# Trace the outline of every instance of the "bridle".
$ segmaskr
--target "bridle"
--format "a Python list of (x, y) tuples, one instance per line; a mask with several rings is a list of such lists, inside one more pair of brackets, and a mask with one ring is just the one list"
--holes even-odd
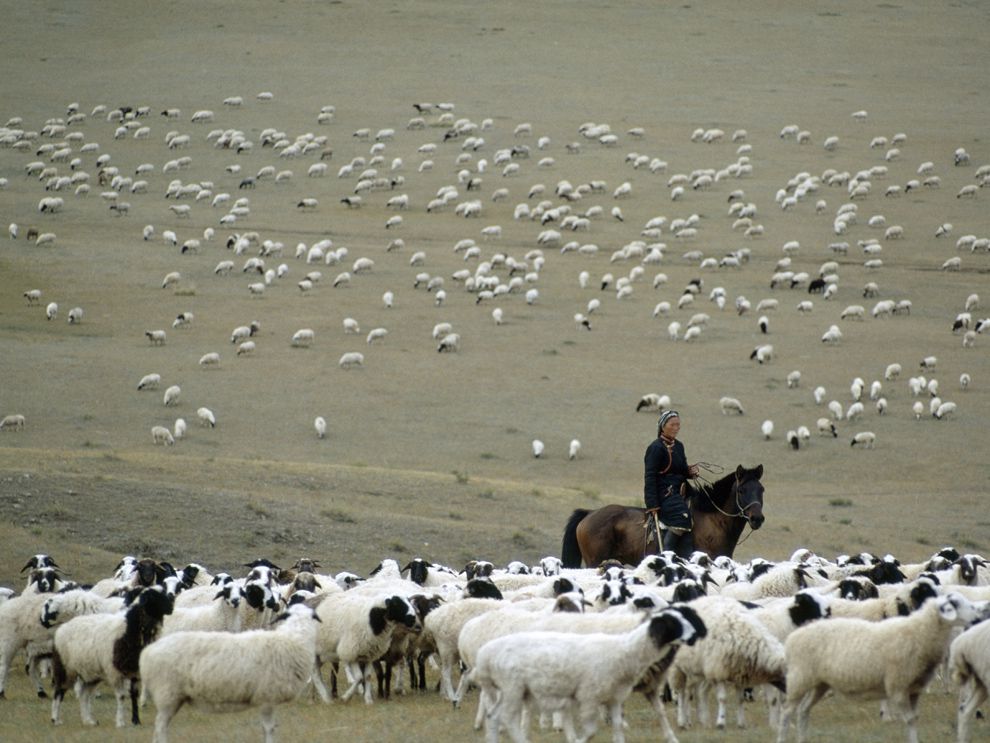
[[(740, 496), (740, 487), (743, 483), (736, 474), (732, 488), (732, 492), (737, 510), (737, 513), (730, 513), (722, 509), (712, 498), (709, 492), (710, 488), (713, 487), (713, 483), (706, 478), (699, 475), (698, 478), (708, 486), (708, 490), (701, 490), (715, 509), (720, 513), (730, 518), (743, 518), (752, 529), (751, 518), (747, 512), (756, 502), (755, 500), (745, 506), (741, 503)], [(697, 466), (710, 472), (717, 473), (725, 470), (719, 465), (715, 465), (705, 462), (699, 462)]]

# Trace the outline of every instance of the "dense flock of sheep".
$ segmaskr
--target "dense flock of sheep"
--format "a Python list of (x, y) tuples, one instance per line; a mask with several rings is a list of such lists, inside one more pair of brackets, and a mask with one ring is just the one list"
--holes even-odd
[[(335, 308), (348, 312), (347, 291), (384, 266), (407, 264), (408, 283), (389, 287), (381, 296), (382, 317), (425, 302), (438, 307), (432, 337), (436, 352), (470, 352), (483, 344), (459, 330), (457, 319), (486, 306), (496, 327), (510, 322), (518, 304), (554, 302), (544, 289), (544, 275), (569, 272), (589, 298), (566, 312), (578, 328), (594, 329), (603, 301), (623, 302), (652, 291), (662, 298), (643, 322), (666, 318), (670, 342), (698, 344), (738, 316), (752, 317), (752, 328), (767, 336), (749, 355), (757, 367), (781, 362), (781, 341), (772, 343), (775, 312), (815, 313), (826, 330), (813, 342), (838, 346), (860, 323), (911, 317), (912, 299), (885, 291), (883, 266), (897, 263), (898, 246), (911, 239), (932, 243), (929, 269), (944, 271), (945, 306), (925, 309), (945, 314), (945, 332), (961, 338), (949, 364), (957, 379), (938, 380), (939, 359), (924, 349), (893, 349), (871, 377), (852, 371), (849, 392), (818, 387), (813, 395), (823, 414), (815, 424), (791, 422), (781, 438), (795, 450), (808, 443), (812, 431), (835, 438), (841, 425), (851, 446), (875, 447), (877, 415), (946, 419), (965, 409), (948, 395), (963, 394), (973, 379), (963, 354), (990, 325), (975, 291), (955, 297), (950, 275), (985, 268), (990, 235), (981, 234), (978, 195), (990, 182), (990, 164), (976, 166), (961, 146), (938, 161), (913, 162), (907, 133), (875, 134), (866, 111), (852, 112), (860, 138), (821, 137), (790, 123), (779, 131), (780, 144), (804, 152), (807, 166), (782, 183), (759, 181), (760, 151), (745, 129), (700, 128), (686, 136), (698, 146), (698, 163), (721, 162), (676, 173), (650, 146), (643, 126), (616, 132), (608, 123), (588, 121), (574, 127), (574, 141), (559, 143), (528, 121), (510, 125), (458, 115), (454, 104), (416, 104), (416, 116), (392, 125), (339, 132), (334, 104), (313, 112), (314, 131), (294, 132), (271, 126), (254, 132), (238, 128), (240, 111), (264, 106), (278, 122), (278, 99), (266, 91), (253, 100), (228, 96), (217, 110), (70, 104), (42, 123), (11, 117), (0, 130), (0, 164), (28, 179), (38, 194), (37, 213), (9, 225), (9, 238), (56, 251), (71, 249), (73, 220), (91, 214), (95, 196), (116, 231), (175, 251), (174, 267), (159, 282), (181, 298), (241, 275), (245, 294), (259, 299), (255, 314), (204, 353), (181, 340), (199, 321), (190, 309), (162, 319), (162, 327), (133, 329), (153, 346), (169, 346), (194, 355), (201, 370), (219, 369), (267, 349), (259, 333), (266, 323), (264, 298), (276, 292), (309, 296), (334, 292)], [(313, 213), (330, 216), (336, 236), (380, 218), (380, 245), (353, 256), (345, 240), (259, 226), (287, 213), (279, 188), (288, 193), (298, 218)], [(913, 235), (881, 213), (915, 194), (970, 205), (972, 214), (960, 228), (933, 216), (930, 236)], [(337, 360), (342, 369), (374, 369), (377, 346), (393, 342), (387, 323), (363, 331), (359, 318), (347, 314), (337, 332), (348, 348)], [(766, 232), (760, 216), (770, 211), (819, 224), (817, 247)], [(593, 154), (593, 162), (622, 163), (629, 178), (619, 183), (553, 177), (555, 172)], [(406, 246), (405, 231), (456, 222), (463, 237), (443, 250)], [(167, 409), (179, 405), (183, 381), (170, 365), (134, 378), (138, 391), (166, 386), (162, 402)], [(773, 417), (787, 415), (786, 408), (755, 410), (736, 396), (714, 397), (724, 414), (757, 414), (763, 438), (778, 437)], [(184, 416), (167, 421), (148, 410), (149, 444), (174, 446), (188, 433)], [(43, 310), (48, 321), (58, 320), (66, 289), (24, 286), (24, 301)], [(320, 348), (329, 329), (304, 326), (281, 339), (285, 348)], [(749, 299), (739, 291), (740, 277), (767, 270), (767, 297)], [(668, 202), (641, 224), (630, 223), (630, 205), (644, 199)], [(671, 294), (666, 264), (693, 267), (697, 277)], [(908, 382), (913, 404), (888, 402), (903, 368), (917, 369)], [(211, 400), (198, 400), (197, 420), (205, 428), (225, 425)], [(324, 415), (295, 423), (323, 438), (335, 423)], [(22, 430), (29, 421), (15, 409), (0, 420), (0, 430)], [(815, 382), (812, 368), (787, 373), (788, 388)], [(418, 204), (411, 195), (437, 179), (444, 172), (435, 196)], [(670, 395), (649, 392), (636, 408), (657, 410)], [(81, 326), (94, 314), (77, 305), (67, 312), (68, 323)], [(718, 192), (724, 214), (694, 211)], [(838, 164), (840, 155), (857, 168), (819, 167), (823, 156)], [(965, 173), (965, 185), (950, 193), (941, 186)], [(160, 142), (150, 160), (134, 163), (155, 141)], [(454, 292), (468, 292), (471, 301), (451, 301)], [(539, 439), (533, 442), (533, 456), (545, 456)], [(784, 358), (803, 355), (792, 343)], [(842, 296), (863, 298), (840, 307)], [(568, 448), (573, 460), (581, 442)]]
[[(35, 555), (23, 566), (29, 577), (20, 591), (0, 589), (0, 699), (20, 655), (39, 697), (46, 698), (45, 676), (52, 676), (51, 721), (60, 725), (65, 690), (75, 685), (83, 725), (96, 725), (91, 700), (101, 681), (114, 689), (117, 727), (138, 723), (148, 699), (156, 709), (154, 741), (164, 743), (172, 717), (187, 703), (217, 712), (259, 707), (266, 741), (274, 740), (275, 706), (308, 697), (373, 700), (393, 693), (438, 693), (459, 708), (477, 687), (476, 729), (486, 728), (487, 740), (496, 741), (504, 730), (513, 741), (525, 741), (531, 721), (563, 731), (568, 741), (589, 741), (604, 720), (611, 723), (613, 742), (624, 741), (623, 704), (635, 690), (648, 698), (668, 743), (677, 739), (665, 708), (665, 691), (673, 694), (677, 728), (726, 726), (729, 706), (736, 704), (736, 725), (745, 726), (743, 699), (756, 698), (758, 715), (783, 742), (795, 717), (799, 741), (807, 738), (810, 709), (829, 692), (880, 703), (883, 717), (906, 722), (909, 742), (917, 742), (918, 705), (930, 683), (959, 689), (958, 741), (967, 741), (975, 710), (986, 701), (990, 672), (990, 566), (983, 557), (946, 548), (920, 563), (902, 564), (892, 556), (844, 555), (831, 561), (802, 548), (779, 564), (756, 558), (747, 563), (697, 553), (687, 562), (668, 552), (645, 557), (639, 565), (568, 569), (552, 556), (531, 567), (515, 561), (502, 568), (478, 559), (458, 570), (417, 558), (404, 567), (387, 558), (366, 578), (349, 572), (323, 574), (317, 561), (303, 557), (287, 570), (259, 558), (238, 578), (191, 563), (180, 570), (149, 558), (123, 557), (113, 574), (90, 586), (71, 583), (50, 555)], [(426, 682), (426, 668), (438, 670), (436, 686)], [(713, 721), (707, 704), (713, 695), (719, 709)]]

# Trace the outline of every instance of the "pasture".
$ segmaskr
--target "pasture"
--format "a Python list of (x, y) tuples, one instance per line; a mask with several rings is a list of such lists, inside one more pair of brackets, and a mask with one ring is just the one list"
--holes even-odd
[[(990, 387), (987, 332), (967, 347), (952, 325), (972, 293), (981, 296), (970, 325), (990, 315), (990, 251), (956, 247), (960, 236), (990, 237), (986, 189), (958, 198), (990, 156), (984, 133), (987, 7), (835, 3), (827, 11), (772, 3), (586, 6), (567, 3), (293, 2), (134, 7), (123, 2), (4, 4), (5, 75), (0, 78), (0, 125), (39, 133), (26, 148), (0, 147), (0, 222), (19, 225), (16, 240), (0, 235), (0, 416), (23, 414), (23, 430), (0, 430), (0, 585), (19, 587), (25, 557), (48, 550), (76, 580), (96, 581), (129, 552), (236, 573), (247, 559), (316, 557), (330, 570), (366, 574), (382, 557), (424, 557), (456, 567), (473, 558), (533, 561), (559, 551), (563, 526), (573, 508), (642, 503), (642, 454), (655, 432), (656, 414), (634, 411), (643, 394), (666, 394), (682, 416), (687, 457), (729, 467), (764, 465), (767, 522), (740, 545), (735, 557), (780, 559), (805, 546), (827, 557), (866, 550), (918, 561), (944, 545), (986, 554), (990, 548), (984, 456)], [(365, 739), (471, 738), (470, 717), (429, 694), (365, 708), (355, 704), (279, 710), (283, 738), (349, 735)], [(874, 706), (829, 702), (812, 714), (812, 730), (838, 740), (893, 740), (903, 729), (877, 723)], [(837, 438), (816, 435), (816, 386), (847, 410), (856, 377), (881, 383), (888, 410), (881, 416), (866, 394), (859, 420), (836, 420)], [(522, 289), (484, 299), (452, 277), (500, 254), (527, 263)], [(37, 740), (46, 711), (15, 673), (0, 725), (3, 740)], [(556, 222), (513, 218), (516, 204), (545, 201), (579, 215), (600, 206), (587, 231), (569, 232)], [(834, 297), (770, 282), (787, 256), (790, 270), (816, 277), (825, 261), (838, 263)], [(922, 738), (948, 737), (954, 698), (939, 686), (922, 704)], [(195, 739), (254, 733), (255, 717), (211, 718), (182, 712), (176, 726), (200, 725)], [(126, 214), (101, 197), (99, 155), (148, 192), (120, 191)], [(51, 192), (26, 167), (37, 160), (64, 176), (88, 172), (90, 193)], [(938, 380), (938, 397), (957, 403), (957, 413), (937, 421), (907, 383), (916, 375)], [(327, 142), (293, 159), (262, 143), (265, 129)], [(297, 245), (327, 240), (348, 252), (334, 265), (295, 257)], [(734, 222), (728, 195), (739, 188), (763, 231), (748, 238)], [(827, 185), (827, 172), (871, 172), (869, 193), (851, 200), (848, 185)], [(150, 431), (183, 417), (189, 431), (172, 446), (155, 446)], [(458, 351), (439, 354), (431, 330), (445, 321), (462, 337)], [(613, 255), (636, 240), (659, 247), (659, 264)], [(671, 340), (668, 325), (710, 316), (695, 341)], [(631, 701), (629, 740), (646, 739), (651, 712)], [(122, 134), (106, 114), (120, 106), (150, 109)], [(255, 352), (237, 355), (231, 331), (258, 322)], [(164, 198), (173, 179), (211, 191), (201, 200)], [(247, 288), (265, 277), (242, 266), (260, 256), (277, 275), (259, 296)], [(242, 131), (250, 150), (218, 149), (211, 131)], [(58, 740), (90, 740), (71, 704)], [(910, 301), (910, 311), (875, 319), (869, 311), (878, 300)], [(822, 180), (786, 210), (776, 198), (810, 177)], [(40, 134), (50, 119), (67, 119), (71, 102), (86, 116), (52, 136)], [(569, 202), (554, 192), (564, 182), (606, 185)], [(370, 166), (390, 185), (356, 193), (359, 172)], [(857, 221), (837, 236), (835, 216), (844, 203), (857, 204)], [(39, 147), (64, 142), (81, 162), (74, 168)], [(578, 131), (584, 123), (609, 124), (613, 146)], [(423, 272), (443, 279), (444, 302), (415, 282)], [(441, 102), (476, 127), (454, 137)], [(241, 256), (225, 246), (230, 234), (259, 234)], [(928, 162), (940, 186), (906, 187)], [(723, 415), (717, 401), (726, 394), (741, 400), (744, 415)], [(451, 184), (458, 198), (428, 214), (427, 204)], [(737, 171), (692, 189), (694, 171), (726, 171)], [(219, 221), (242, 196), (250, 212), (227, 225)], [(337, 360), (354, 350), (365, 355), (363, 368), (341, 369)], [(784, 436), (801, 425), (812, 433), (795, 451)], [(875, 449), (849, 446), (859, 431), (876, 432)], [(774, 346), (773, 360), (759, 365), (750, 353), (764, 342)], [(617, 298), (616, 283), (639, 267), (630, 295)], [(457, 216), (457, 203), (479, 200), (479, 218)], [(677, 308), (685, 286), (703, 280), (693, 303)], [(30, 227), (57, 236), (48, 246), (25, 239)], [(200, 426), (196, 409), (206, 406), (216, 415), (216, 428)], [(158, 390), (135, 389), (149, 372), (162, 375)], [(710, 143), (691, 140), (698, 128), (725, 132)], [(466, 237), (477, 241), (477, 259), (453, 248)], [(62, 197), (57, 213), (38, 212), (41, 198)], [(290, 343), (302, 327), (315, 331), (308, 348)], [(839, 318), (852, 304), (865, 305), (865, 320)], [(765, 723), (732, 739), (766, 740)], [(163, 406), (165, 388), (180, 385), (178, 405)], [(489, 273), (508, 286), (510, 270), (496, 262)], [(694, 234), (670, 229), (677, 219), (696, 221)], [(187, 146), (167, 148), (171, 131), (190, 137)], [(833, 323), (843, 335), (836, 345), (820, 340)], [(144, 332), (165, 329), (166, 343), (152, 346)], [(283, 243), (282, 251), (259, 256), (263, 240)], [(327, 419), (327, 438), (316, 438), (314, 417)], [(655, 217), (666, 217), (659, 234), (642, 234)], [(388, 208), (387, 199), (404, 194), (409, 209)], [(313, 270), (322, 274), (306, 292), (297, 286)], [(558, 242), (537, 242), (547, 228), (562, 233)], [(317, 161), (329, 166), (321, 179), (306, 174)], [(746, 256), (738, 267), (718, 263), (731, 253)], [(497, 152), (516, 147), (518, 155), (496, 165)], [(892, 362), (904, 367), (898, 380), (883, 377)], [(352, 271), (362, 256), (375, 262), (369, 272)], [(214, 273), (222, 260), (235, 261), (229, 276)], [(343, 319), (357, 319), (361, 333), (345, 333)], [(533, 438), (546, 443), (542, 458), (531, 456)], [(583, 444), (576, 460), (566, 458), (573, 438)], [(77, 305), (85, 311), (80, 324), (66, 322)], [(933, 372), (918, 367), (926, 356), (938, 357)], [(382, 341), (365, 340), (379, 326), (389, 331)], [(214, 111), (210, 122), (191, 121), (200, 110)], [(782, 130), (808, 131), (806, 145)], [(266, 166), (292, 177), (257, 176)], [(724, 310), (708, 297), (723, 287)], [(561, 249), (572, 240), (599, 250)], [(363, 157), (349, 178), (337, 173)], [(197, 363), (215, 351), (220, 364)]]

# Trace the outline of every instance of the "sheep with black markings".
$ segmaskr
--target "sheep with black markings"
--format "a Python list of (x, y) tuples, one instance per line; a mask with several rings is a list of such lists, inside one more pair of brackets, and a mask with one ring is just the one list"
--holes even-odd
[(164, 620), (161, 631), (163, 636), (186, 631), (222, 632), (239, 632), (241, 624), (241, 614), (239, 610), (242, 599), (242, 588), (237, 582), (231, 582), (221, 587), (213, 587), (214, 595), (211, 604), (202, 606), (177, 607)]
[[(37, 646), (28, 652), (29, 656), (37, 654), (38, 645), (49, 645), (51, 640), (50, 633), (40, 624), (41, 610), (45, 603), (62, 584), (56, 575), (55, 568), (47, 567), (32, 570), (29, 579), (29, 587), (23, 593), (0, 604), (0, 699), (5, 698), (5, 690), (8, 673), (14, 657), (18, 652), (33, 645)], [(34, 665), (29, 662), (29, 671), (38, 696), (42, 698), (46, 696)]]
[(839, 618), (813, 623), (792, 633), (785, 643), (787, 700), (778, 734), (778, 743), (786, 741), (790, 721), (797, 711), (798, 741), (806, 740), (810, 709), (830, 690), (856, 699), (885, 700), (889, 710), (900, 715), (907, 725), (909, 743), (917, 743), (917, 707), (920, 695), (941, 663), (955, 628), (967, 626), (984, 618), (987, 608), (975, 605), (958, 593), (951, 593), (928, 602), (912, 615), (874, 623), (856, 619)]
[(529, 703), (544, 711), (564, 712), (564, 728), (569, 740), (575, 739), (574, 716), (578, 717), (581, 731), (579, 740), (586, 740), (593, 736), (599, 724), (601, 707), (606, 705), (612, 724), (614, 743), (624, 742), (622, 706), (640, 680), (678, 644), (691, 644), (706, 634), (705, 626), (690, 607), (663, 610), (627, 633), (618, 634), (576, 634), (565, 632), (527, 632), (508, 635), (491, 641), (480, 650), (471, 676), (479, 686), (488, 710), (489, 740), (497, 740), (499, 726), (504, 725), (514, 740), (525, 740), (521, 722), (525, 705)]
[(61, 704), (69, 684), (75, 681), (79, 700), (82, 720), (85, 725), (97, 725), (92, 713), (92, 700), (96, 686), (104, 679), (113, 687), (117, 702), (116, 727), (126, 726), (125, 698), (129, 691), (131, 699), (131, 721), (139, 725), (137, 698), (138, 659), (142, 649), (156, 640), (164, 616), (172, 612), (173, 600), (158, 586), (143, 589), (126, 610), (120, 613), (78, 616), (58, 628), (54, 637), (52, 722), (59, 725)]
[(317, 637), (316, 662), (312, 669), (314, 685), (324, 702), (330, 703), (330, 695), (322, 679), (320, 667), (323, 663), (339, 663), (345, 670), (350, 682), (349, 688), (340, 696), (345, 702), (362, 687), (366, 704), (373, 703), (372, 688), (369, 682), (371, 663), (382, 655), (389, 647), (396, 625), (402, 625), (415, 631), (421, 630), (420, 620), (408, 599), (401, 595), (374, 595), (360, 594), (353, 591), (327, 597), (316, 605), (316, 613), (321, 622)]
[(295, 700), (308, 683), (313, 669), (317, 631), (320, 626), (312, 609), (303, 605), (290, 606), (272, 631), (258, 630), (234, 634), (207, 632), (180, 632), (163, 638), (142, 652), (140, 663), (141, 678), (157, 709), (153, 743), (167, 743), (167, 729), (172, 718), (186, 702), (221, 711), (232, 711), (254, 706), (260, 707), (266, 743), (274, 743), (275, 705)]

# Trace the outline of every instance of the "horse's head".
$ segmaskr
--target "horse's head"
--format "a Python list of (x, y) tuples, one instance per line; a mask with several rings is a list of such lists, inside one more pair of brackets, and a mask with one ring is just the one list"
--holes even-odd
[(760, 481), (763, 473), (763, 468), (762, 464), (753, 469), (747, 470), (742, 465), (738, 466), (735, 475), (736, 504), (741, 514), (745, 517), (751, 528), (755, 530), (760, 528), (764, 522), (765, 518), (763, 514), (763, 501), (764, 487)]

